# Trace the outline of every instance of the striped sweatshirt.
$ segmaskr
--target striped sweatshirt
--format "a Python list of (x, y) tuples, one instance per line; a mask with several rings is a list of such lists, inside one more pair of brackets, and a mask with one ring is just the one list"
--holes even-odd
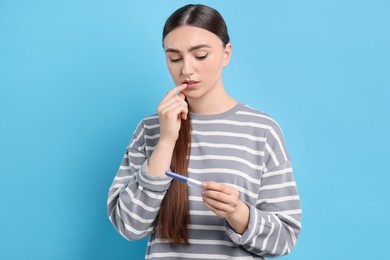
[(159, 239), (155, 225), (155, 220), (159, 212), (161, 203), (172, 179), (168, 177), (149, 176), (147, 170), (147, 162), (159, 139), (159, 117), (155, 115), (143, 119), (138, 125), (128, 146), (119, 169), (110, 188), (107, 202), (109, 218), (118, 232), (128, 240), (136, 240), (149, 236), (145, 259), (234, 259), (238, 260), (249, 259), (260, 259), (288, 254), (296, 243), (301, 227), (301, 214), (300, 201), (289, 156), (280, 127), (271, 117), (248, 106), (240, 103), (228, 111), (220, 114), (210, 115), (191, 114), (192, 125), (191, 138), (191, 150), (189, 159), (188, 176), (200, 181), (213, 181), (230, 185), (239, 191), (241, 200), (246, 203), (250, 211), (250, 218), (247, 230), (241, 235), (236, 233), (229, 225), (226, 220), (217, 216), (203, 204), (200, 187), (189, 187), (190, 218), (189, 231), (189, 245), (184, 244), (176, 245), (166, 240)]

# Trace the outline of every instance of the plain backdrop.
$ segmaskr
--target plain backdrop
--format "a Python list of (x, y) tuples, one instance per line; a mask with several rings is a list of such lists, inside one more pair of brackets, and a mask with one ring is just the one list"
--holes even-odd
[[(60, 260), (143, 259), (147, 240), (129, 242), (120, 236), (108, 220), (106, 205), (107, 193), (135, 127), (142, 118), (156, 112), (156, 107), (166, 91), (174, 86), (166, 67), (161, 41), (162, 28), (166, 18), (188, 1), (60, 0), (0, 0), (0, 259), (56, 259)], [(243, 1), (201, 1), (218, 9), (227, 22), (233, 46), (232, 60), (224, 72), (224, 82), (228, 92), (238, 100), (273, 116), (282, 127), (292, 159), (303, 208), (303, 228), (296, 247), (285, 260), (366, 259), (384, 259), (388, 249), (390, 198), (389, 144), (390, 122), (390, 1), (329, 0), (325, 1), (247, 0)]]

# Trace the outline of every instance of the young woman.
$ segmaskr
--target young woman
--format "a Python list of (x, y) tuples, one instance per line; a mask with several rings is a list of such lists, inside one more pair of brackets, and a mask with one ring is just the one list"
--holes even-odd
[[(163, 32), (163, 44), (168, 68), (176, 87), (167, 92), (158, 107), (158, 113), (142, 120), (136, 129), (109, 192), (108, 205), (109, 218), (120, 234), (129, 240), (136, 240), (150, 235), (145, 259), (260, 259), (288, 254), (295, 244), (301, 227), (301, 213), (299, 197), (294, 179), (289, 157), (281, 131), (277, 123), (269, 116), (235, 100), (225, 91), (222, 79), (222, 70), (229, 62), (232, 50), (225, 22), (217, 11), (205, 5), (186, 5), (173, 13), (166, 22)], [(202, 182), (201, 187), (189, 186), (165, 175), (168, 170), (182, 174)]]

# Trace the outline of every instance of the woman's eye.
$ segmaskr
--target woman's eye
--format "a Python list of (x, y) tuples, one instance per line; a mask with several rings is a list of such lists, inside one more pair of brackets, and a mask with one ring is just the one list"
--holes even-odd
[(208, 53), (204, 55), (197, 56), (196, 59), (201, 60), (203, 60), (207, 58), (208, 54)]
[(170, 61), (174, 63), (176, 63), (180, 61), (182, 59), (180, 58), (170, 58)]

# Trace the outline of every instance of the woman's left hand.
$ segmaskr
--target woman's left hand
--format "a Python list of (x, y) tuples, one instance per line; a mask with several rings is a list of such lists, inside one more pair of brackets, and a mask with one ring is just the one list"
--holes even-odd
[(234, 188), (230, 186), (220, 183), (209, 181), (211, 182), (204, 182), (203, 185), (202, 197), (204, 202), (206, 206), (218, 216), (227, 220), (230, 225), (237, 233), (242, 234), (244, 233), (248, 226), (249, 220), (249, 208), (244, 202), (240, 200), (239, 196), (239, 192)]

